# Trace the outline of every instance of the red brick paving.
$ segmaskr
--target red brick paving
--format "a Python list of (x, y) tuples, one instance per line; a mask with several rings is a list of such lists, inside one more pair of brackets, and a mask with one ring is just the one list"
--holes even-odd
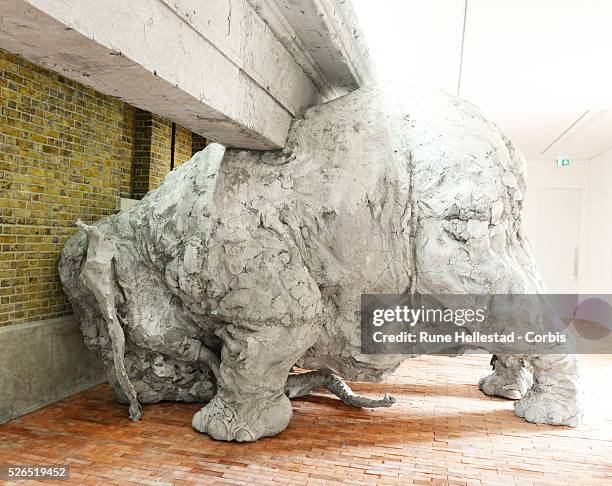
[[(511, 401), (484, 397), (477, 389), (478, 378), (489, 371), (487, 356), (472, 356), (459, 358), (424, 357), (408, 360), (396, 374), (384, 384), (357, 384), (355, 389), (374, 396), (390, 391), (400, 400), (390, 409), (366, 410), (353, 409), (324, 393), (294, 401), (294, 417), (288, 429), (278, 436), (247, 444), (217, 442), (192, 430), (191, 417), (200, 406), (193, 404), (166, 403), (144, 407), (144, 417), (140, 423), (128, 422), (126, 407), (116, 403), (108, 386), (101, 385), (4, 425), (0, 427), (0, 464), (53, 464), (70, 466), (70, 480), (55, 484), (116, 485), (311, 485), (500, 484), (541, 485), (612, 484), (612, 417), (609, 391), (590, 389), (587, 423), (575, 429), (528, 424), (513, 414)], [(586, 357), (585, 384), (612, 384), (609, 378), (612, 357)]]

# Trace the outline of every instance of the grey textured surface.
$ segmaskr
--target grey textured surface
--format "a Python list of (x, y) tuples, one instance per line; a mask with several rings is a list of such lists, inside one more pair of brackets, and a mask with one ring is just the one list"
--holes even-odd
[(40, 321), (21, 323), (0, 328), (0, 423), (6, 422), (105, 381), (105, 373), (101, 362), (94, 352), (88, 350), (84, 345), (78, 323), (73, 316), (68, 316)]
[[(410, 94), (388, 88), (363, 88), (337, 100), (313, 108), (293, 123), (285, 150), (270, 152), (238, 151), (212, 145), (173, 172), (137, 206), (80, 231), (65, 245), (60, 264), (61, 279), (81, 322), (87, 345), (100, 351), (119, 400), (130, 402), (131, 417), (137, 418), (138, 403), (175, 400), (208, 402), (193, 419), (193, 426), (217, 439), (247, 441), (281, 432), (291, 419), (291, 406), (285, 390), (292, 366), (332, 373), (347, 380), (381, 381), (407, 356), (360, 354), (359, 303), (361, 293), (541, 293), (542, 284), (520, 225), (524, 187), (524, 161), (511, 142), (470, 103), (438, 92)], [(501, 367), (481, 386), (485, 392), (518, 399), (516, 413), (533, 422), (574, 424), (579, 418), (576, 359), (568, 354), (524, 357), (500, 357)], [(510, 381), (525, 379), (533, 387)]]

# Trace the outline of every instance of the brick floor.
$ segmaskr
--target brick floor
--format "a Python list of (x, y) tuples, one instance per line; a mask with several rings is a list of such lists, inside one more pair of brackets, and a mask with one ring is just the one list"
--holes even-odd
[(477, 379), (488, 371), (488, 356), (471, 356), (458, 358), (424, 357), (408, 360), (387, 383), (354, 385), (355, 389), (378, 397), (390, 390), (400, 401), (390, 409), (356, 410), (323, 393), (294, 401), (294, 417), (288, 429), (278, 436), (247, 445), (217, 442), (190, 429), (191, 418), (199, 405), (168, 403), (144, 407), (144, 419), (139, 424), (127, 421), (127, 408), (116, 403), (108, 386), (99, 386), (0, 427), (0, 464), (70, 464), (71, 479), (56, 484), (119, 485), (210, 485), (217, 484), (272, 485), (485, 484), (571, 484), (612, 484), (612, 427), (611, 386), (612, 356), (585, 356), (584, 383), (588, 386), (586, 423), (576, 429), (528, 424), (513, 414), (511, 401), (484, 397), (476, 387)]

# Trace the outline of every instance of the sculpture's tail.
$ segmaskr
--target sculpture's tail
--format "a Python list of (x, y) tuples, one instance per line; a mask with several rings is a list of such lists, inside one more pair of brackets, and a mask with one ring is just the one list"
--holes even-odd
[(112, 344), (113, 358), (118, 381), (129, 402), (130, 419), (136, 421), (141, 418), (142, 410), (137, 398), (137, 394), (130, 380), (125, 367), (124, 357), (125, 351), (125, 336), (116, 312), (115, 303), (117, 299), (121, 300), (122, 296), (114, 277), (113, 260), (116, 250), (112, 241), (104, 236), (97, 227), (87, 225), (79, 220), (76, 225), (88, 235), (88, 247), (86, 259), (81, 269), (81, 279), (86, 287), (90, 289), (99, 305), (107, 325)]
[(295, 374), (288, 377), (287, 383), (285, 389), (285, 394), (290, 398), (294, 398), (307, 395), (312, 390), (318, 388), (324, 388), (336, 395), (347, 405), (364, 408), (368, 408), (389, 407), (396, 403), (396, 399), (388, 393), (381, 399), (373, 399), (355, 394), (349, 386), (338, 376), (328, 371), (320, 370), (306, 373)]

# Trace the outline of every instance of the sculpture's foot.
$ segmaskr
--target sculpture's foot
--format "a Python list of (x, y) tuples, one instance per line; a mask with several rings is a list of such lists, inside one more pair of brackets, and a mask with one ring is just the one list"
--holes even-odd
[(272, 401), (259, 401), (255, 403), (248, 402), (243, 404), (231, 406), (227, 404), (217, 395), (208, 404), (195, 414), (192, 420), (193, 427), (200, 432), (205, 433), (217, 440), (244, 442), (251, 442), (263, 437), (276, 435), (286, 428), (292, 416), (292, 409), (289, 399), (283, 395)]
[(527, 421), (538, 424), (577, 426), (580, 423), (582, 415), (579, 404), (575, 397), (568, 397), (558, 394), (556, 395), (549, 392), (539, 392), (535, 390), (530, 390), (525, 397), (515, 402), (514, 406), (516, 415), (525, 418)]
[(582, 418), (582, 410), (578, 385), (578, 377), (577, 362), (574, 355), (544, 355), (535, 357), (530, 361), (534, 368), (534, 385), (525, 397), (515, 402), (515, 412), (517, 416), (525, 418), (529, 422), (541, 424), (578, 426)]
[(514, 400), (520, 399), (526, 395), (533, 383), (533, 376), (531, 371), (525, 366), (522, 360), (513, 357), (501, 356), (494, 361), (494, 372), (489, 375), (482, 378), (479, 382), (479, 387), (486, 395), (503, 397)]

